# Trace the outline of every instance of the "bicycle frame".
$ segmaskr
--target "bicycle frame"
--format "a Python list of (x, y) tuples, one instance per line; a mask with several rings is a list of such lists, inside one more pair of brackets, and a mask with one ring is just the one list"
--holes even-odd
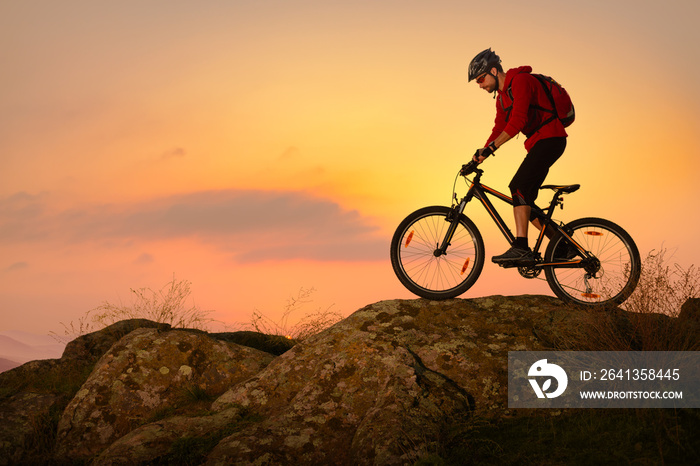
[[(591, 255), (566, 232), (563, 227), (551, 219), (556, 205), (563, 204), (562, 189), (558, 189), (555, 193), (548, 208), (543, 210), (536, 206), (531, 209), (535, 217), (539, 219), (542, 226), (533, 251), (539, 261), (532, 266), (536, 269), (547, 267), (568, 268), (588, 268), (591, 263), (595, 258)], [(468, 203), (475, 198), (479, 200), (508, 242), (512, 245), (515, 238), (488, 196), (490, 195), (512, 206), (513, 202), (512, 198), (494, 189), (482, 184), (480, 179), (484, 170), (476, 169), (476, 174), (466, 195), (460, 200), (459, 204), (453, 205), (454, 215), (450, 219), (451, 225), (441, 246), (435, 251), (435, 255), (445, 254), (457, 226), (459, 215), (463, 213)], [(582, 258), (575, 259), (567, 261), (543, 262), (539, 252), (542, 245), (547, 227), (551, 227), (565, 237), (568, 243), (576, 248)], [(456, 201), (457, 195), (453, 194)]]

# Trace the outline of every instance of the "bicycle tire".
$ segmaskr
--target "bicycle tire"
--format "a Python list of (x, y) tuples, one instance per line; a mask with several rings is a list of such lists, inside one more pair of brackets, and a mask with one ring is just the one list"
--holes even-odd
[(447, 219), (451, 209), (444, 206), (431, 206), (417, 210), (405, 218), (398, 227), (392, 239), (390, 253), (393, 270), (402, 284), (410, 291), (418, 296), (433, 300), (441, 300), (453, 298), (466, 292), (477, 280), (483, 268), (484, 260), (484, 244), (481, 234), (473, 222), (463, 214), (459, 217), (459, 223), (447, 250), (447, 254), (436, 257), (434, 253), (442, 242), (450, 224)]
[[(554, 294), (565, 302), (592, 307), (604, 307), (618, 305), (625, 301), (632, 293), (636, 287), (641, 273), (641, 259), (636, 245), (630, 235), (616, 223), (600, 218), (582, 218), (569, 223), (564, 227), (575, 241), (600, 261), (600, 269), (595, 278), (588, 278), (588, 288), (584, 279), (586, 272), (583, 268), (567, 268), (545, 267), (546, 280)], [(545, 262), (556, 262), (555, 252), (562, 242), (568, 242), (560, 232), (550, 242), (545, 252)]]

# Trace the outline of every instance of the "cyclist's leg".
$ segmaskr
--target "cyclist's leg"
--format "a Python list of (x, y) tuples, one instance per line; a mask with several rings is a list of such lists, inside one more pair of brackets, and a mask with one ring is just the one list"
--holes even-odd
[(526, 205), (520, 205), (514, 206), (514, 215), (516, 227), (516, 237), (527, 237), (528, 229), (528, 223), (530, 219), (532, 210), (530, 205), (524, 204)]
[[(512, 247), (502, 255), (493, 257), (492, 261), (498, 263), (514, 261), (528, 261), (532, 259), (528, 244), (528, 227), (531, 215), (531, 208), (548, 173), (549, 169), (563, 153), (566, 146), (566, 138), (549, 138), (538, 141), (530, 150), (516, 172), (509, 186), (513, 200), (516, 237)], [(542, 225), (535, 224), (539, 229)]]
[[(540, 219), (531, 215), (530, 220), (530, 221), (537, 229), (541, 231), (544, 225), (543, 224), (540, 220)], [(557, 232), (555, 228), (550, 225), (547, 225), (545, 232), (545, 236), (549, 239), (551, 239)]]
[[(566, 137), (544, 139), (539, 141), (532, 147), (514, 176), (510, 186), (516, 208), (521, 205), (532, 206), (538, 196), (540, 187), (542, 186), (551, 166), (560, 158), (566, 147)], [(539, 220), (531, 217), (528, 209), (528, 218), (523, 218), (522, 214), (516, 220), (516, 231), (523, 231), (526, 235), (528, 219), (540, 230), (544, 227)], [(518, 222), (525, 225), (519, 225)]]

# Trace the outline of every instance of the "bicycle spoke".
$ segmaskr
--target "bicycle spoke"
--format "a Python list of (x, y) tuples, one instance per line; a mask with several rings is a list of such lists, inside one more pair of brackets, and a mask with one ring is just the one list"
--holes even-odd
[[(583, 304), (600, 304), (610, 302), (619, 303), (629, 295), (636, 285), (637, 276), (634, 271), (639, 270), (639, 259), (637, 250), (630, 238), (620, 227), (608, 221), (600, 219), (583, 219), (572, 223), (572, 238), (583, 247), (599, 261), (600, 267), (591, 276), (585, 268), (554, 268), (546, 273), (551, 287), (558, 296)], [(553, 245), (550, 255), (558, 245)], [(559, 242), (564, 241), (561, 237)]]
[(483, 253), (477, 257), (479, 247), (473, 231), (462, 220), (458, 223), (447, 248), (446, 254), (435, 253), (442, 245), (451, 223), (446, 220), (449, 210), (445, 208), (429, 208), (424, 215), (417, 215), (423, 211), (415, 212), (416, 219), (407, 218), (406, 225), (392, 242), (392, 263), (398, 276), (417, 294), (433, 297), (440, 296), (439, 300), (459, 294), (476, 280), (483, 265)]

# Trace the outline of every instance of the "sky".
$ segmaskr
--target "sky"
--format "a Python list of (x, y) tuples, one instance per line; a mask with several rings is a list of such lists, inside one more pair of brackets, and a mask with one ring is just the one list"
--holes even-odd
[[(455, 173), (490, 135), (496, 102), (466, 77), (470, 58), (489, 46), (501, 56), (505, 68), (525, 65), (556, 78), (571, 94), (577, 113), (565, 154), (552, 168), (546, 182), (582, 184), (555, 216), (563, 222), (592, 215), (616, 221), (634, 237), (642, 255), (665, 247), (672, 261), (684, 267), (700, 264), (698, 230), (700, 95), (700, 31), (696, 24), (700, 7), (695, 0), (637, 1), (620, 0), (560, 1), (548, 0), (487, 2), (394, 0), (316, 1), (133, 0), (119, 1), (0, 1), (0, 331), (57, 332), (104, 302), (129, 303), (132, 288), (160, 289), (174, 278), (191, 282), (191, 302), (229, 329), (249, 323), (254, 310), (278, 320), (286, 303), (302, 289), (315, 289), (307, 310), (330, 309), (345, 316), (374, 301), (413, 297), (395, 278), (389, 260), (389, 245), (394, 229), (407, 214), (426, 205), (449, 205)], [(552, 294), (543, 280), (528, 280), (487, 263), (480, 279), (462, 298), (499, 294)], [(525, 153), (522, 134), (486, 162), (484, 183), (503, 192)], [(487, 257), (503, 252), (508, 245), (478, 204), (471, 204), (467, 212), (485, 236)], [(509, 208), (504, 204), (503, 216), (512, 224)]]

